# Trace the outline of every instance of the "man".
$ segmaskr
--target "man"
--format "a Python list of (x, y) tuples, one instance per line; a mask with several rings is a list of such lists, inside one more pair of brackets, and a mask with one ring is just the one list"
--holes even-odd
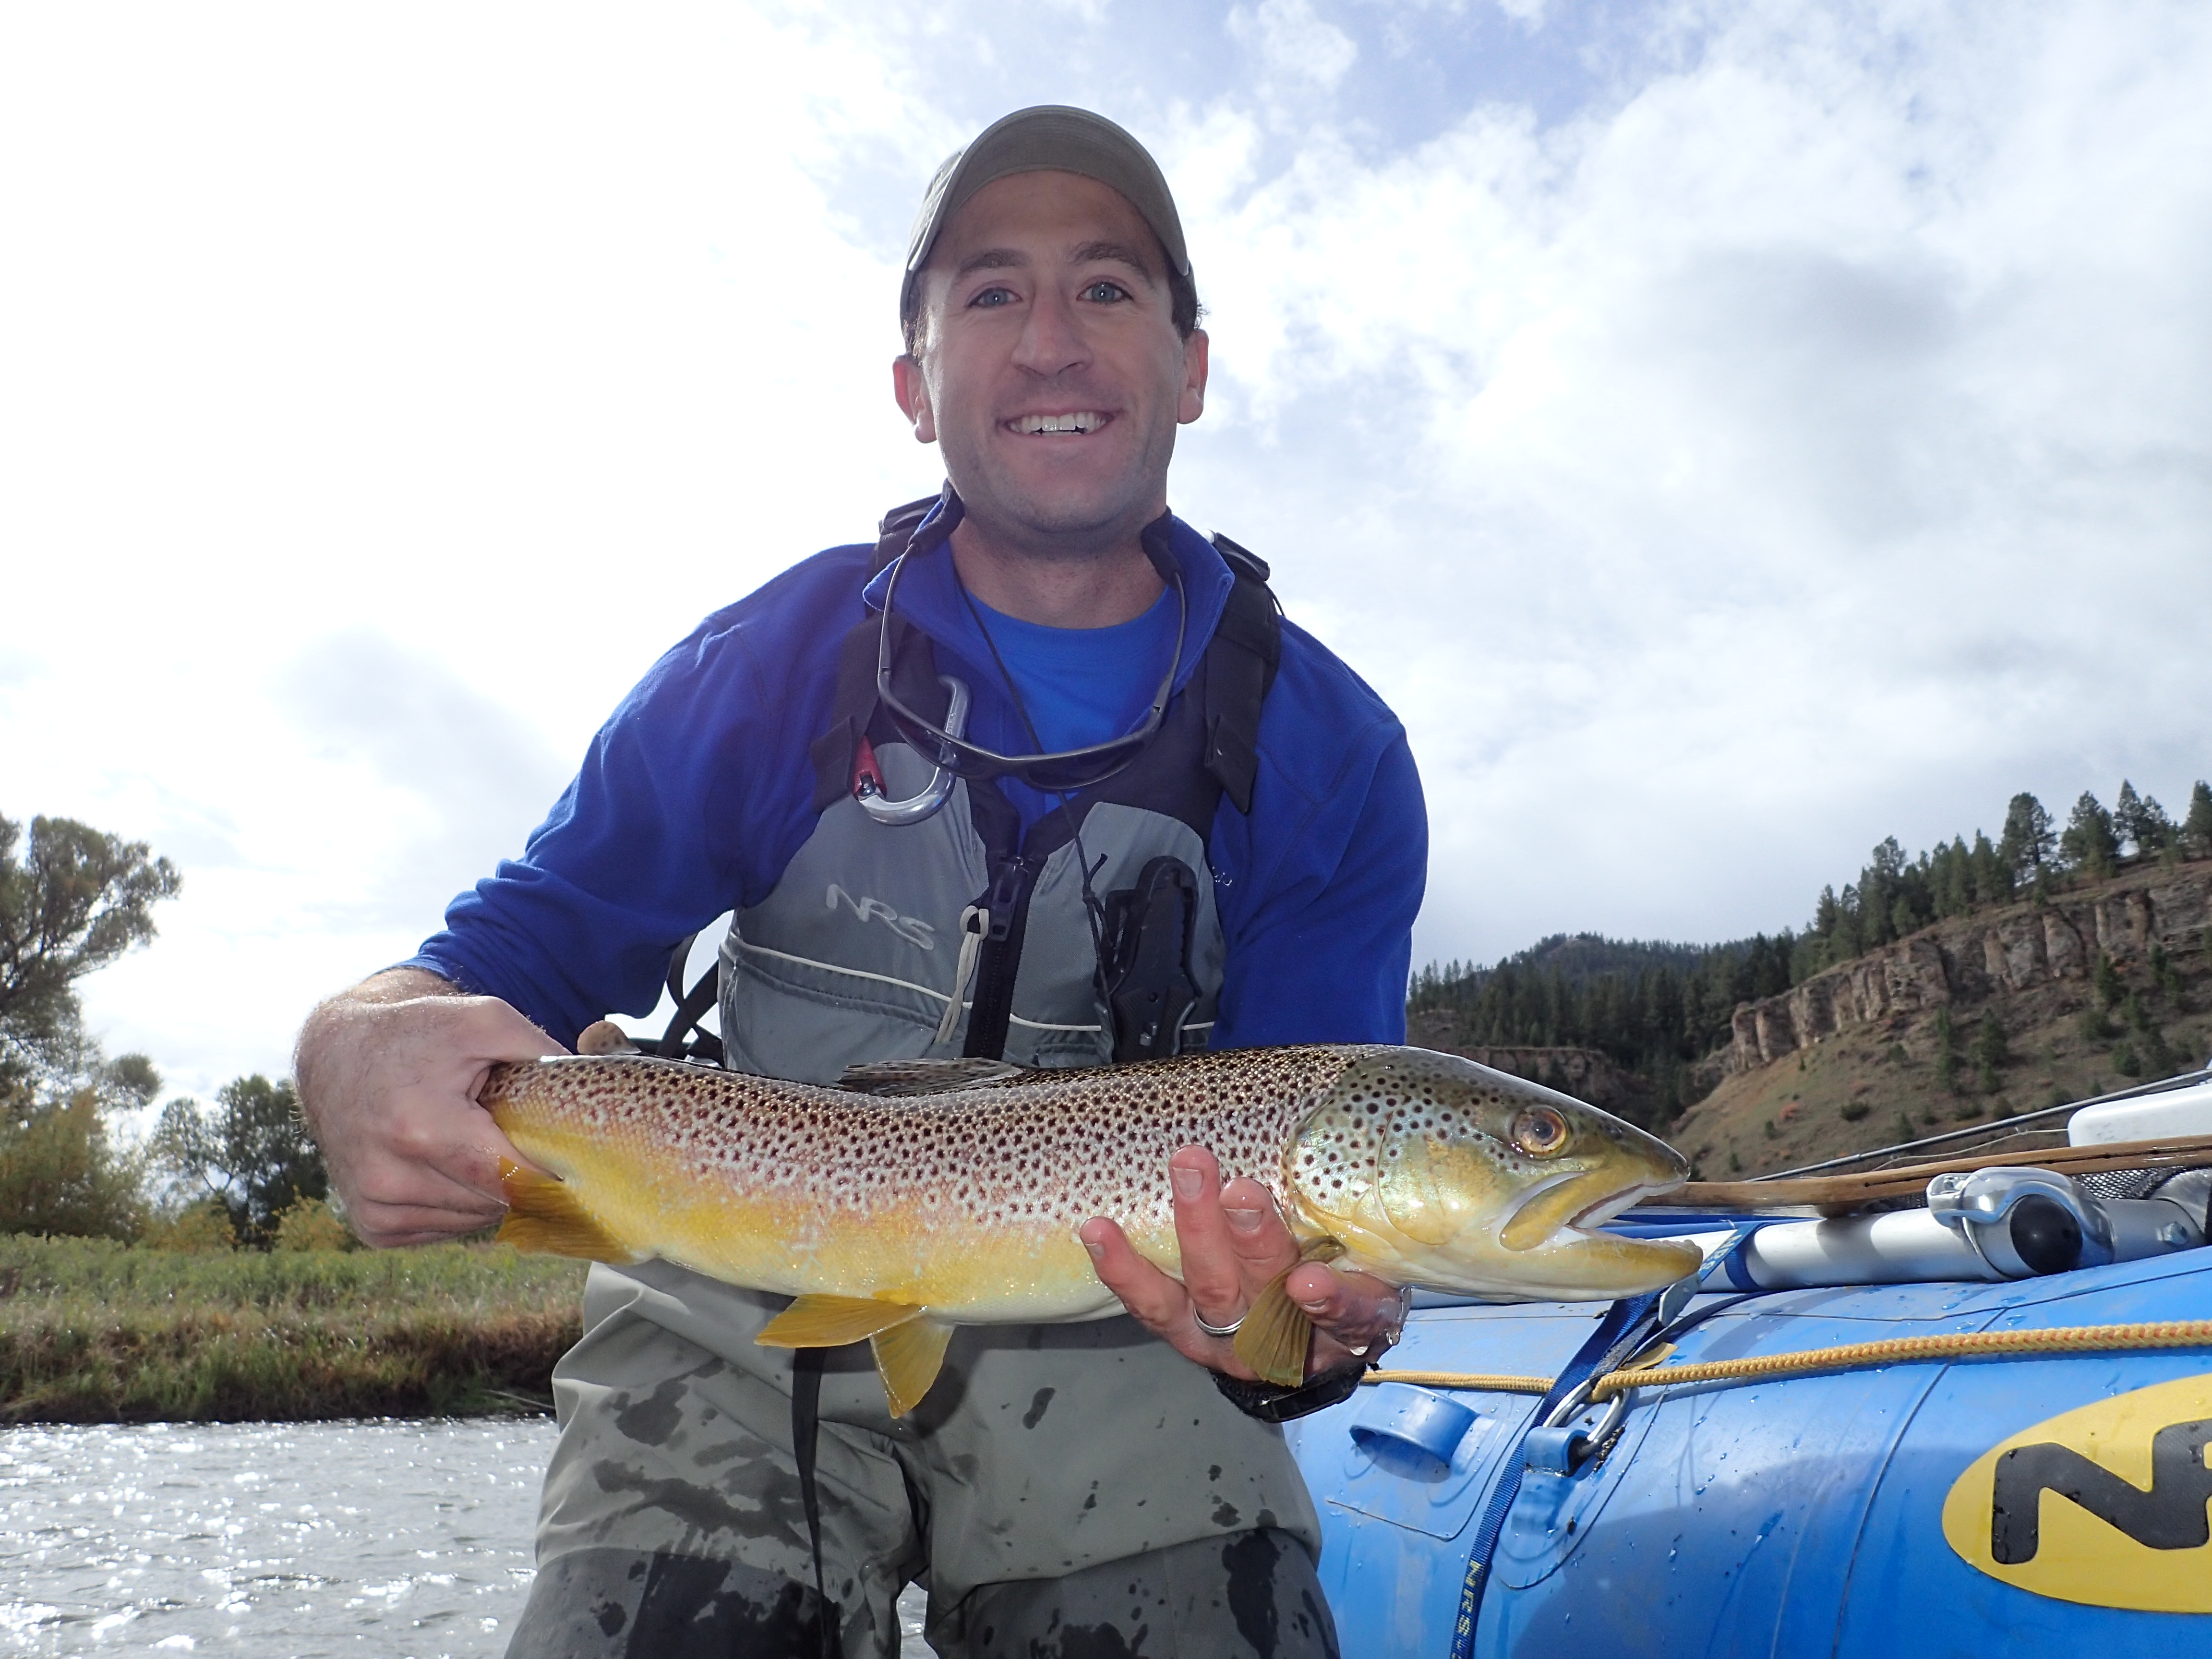
[[(1259, 562), (1169, 515), (1164, 486), (1176, 428), (1202, 412), (1208, 358), (1180, 222), (1158, 167), (1122, 130), (1085, 112), (1043, 107), (1006, 117), (939, 170), (917, 224), (901, 305), (908, 350), (893, 366), (898, 408), (944, 455), (947, 491), (888, 523), (878, 544), (830, 549), (706, 620), (619, 707), (523, 857), (457, 900), (420, 955), (318, 1009), (297, 1056), (302, 1095), (356, 1231), (375, 1245), (446, 1238), (497, 1218), (500, 1159), (518, 1156), (473, 1100), (491, 1063), (557, 1053), (609, 1008), (647, 1012), (676, 944), (734, 907), (720, 981), (724, 1061), (763, 1073), (832, 1082), (851, 1062), (969, 1054), (1050, 1066), (1286, 1041), (1395, 1041), (1426, 847), (1418, 781), (1398, 722), (1346, 668), (1275, 613)], [(1331, 1654), (1335, 1644), (1314, 1574), (1317, 1522), (1273, 1421), (1346, 1390), (1332, 1382), (1285, 1394), (1251, 1380), (1223, 1334), (1297, 1254), (1263, 1189), (1188, 1147), (1170, 1160), (1185, 1281), (1142, 1261), (1109, 1217), (1081, 1229), (1100, 1273), (1133, 1316), (1063, 1327), (962, 1329), (921, 1409), (894, 1420), (863, 1349), (836, 1351), (815, 1374), (751, 1338), (781, 1303), (659, 1263), (592, 1273), (582, 1341), (556, 1372), (562, 1435), (546, 1481), (537, 1580), (512, 1655), (892, 1654), (900, 1587), (927, 1582), (931, 1638), (944, 1653)], [(1307, 1264), (1288, 1283), (1318, 1328), (1309, 1376), (1346, 1379), (1394, 1334), (1400, 1303), (1389, 1286)]]

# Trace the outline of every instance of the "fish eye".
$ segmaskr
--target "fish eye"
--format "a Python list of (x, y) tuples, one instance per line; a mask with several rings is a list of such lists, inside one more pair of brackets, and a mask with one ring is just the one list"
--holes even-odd
[(1547, 1106), (1533, 1106), (1523, 1110), (1515, 1118), (1510, 1133), (1512, 1140), (1520, 1150), (1534, 1157), (1548, 1157), (1563, 1150), (1568, 1139), (1568, 1126), (1560, 1113)]

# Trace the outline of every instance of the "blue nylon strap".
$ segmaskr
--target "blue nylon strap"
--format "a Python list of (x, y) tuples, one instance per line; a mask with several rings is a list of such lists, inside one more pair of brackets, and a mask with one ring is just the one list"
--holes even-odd
[[(1451, 1659), (1471, 1659), (1475, 1631), (1495, 1550), (1507, 1516), (1520, 1489), (1525, 1466), (1523, 1448), (1516, 1443), (1499, 1476), (1480, 1521), (1466, 1570), (1451, 1649)], [(1659, 1303), (1660, 1291), (1615, 1302), (1559, 1376), (1529, 1420), (1532, 1428), (1538, 1425), (1569, 1393), (1611, 1361), (1629, 1340), (1641, 1340), (1643, 1325)]]
[(1738, 1291), (1756, 1291), (1762, 1288), (1751, 1276), (1742, 1260), (1746, 1244), (1759, 1229), (1772, 1223), (1774, 1218), (1756, 1218), (1739, 1223), (1729, 1243), (1711, 1256), (1702, 1272), (1701, 1283), (1709, 1288), (1717, 1276)]

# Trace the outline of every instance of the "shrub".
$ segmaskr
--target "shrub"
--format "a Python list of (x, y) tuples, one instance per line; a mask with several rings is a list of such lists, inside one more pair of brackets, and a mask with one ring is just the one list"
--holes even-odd
[(0, 1232), (126, 1239), (136, 1235), (145, 1220), (138, 1162), (112, 1147), (103, 1120), (98, 1091), (87, 1086), (58, 1101), (15, 1106), (0, 1127)]
[(344, 1250), (353, 1247), (355, 1240), (325, 1199), (304, 1196), (276, 1214), (273, 1247), (287, 1251)]
[(143, 1241), (149, 1248), (159, 1250), (191, 1254), (233, 1251), (238, 1242), (228, 1212), (219, 1200), (211, 1199), (189, 1205), (171, 1214), (157, 1217), (145, 1230)]

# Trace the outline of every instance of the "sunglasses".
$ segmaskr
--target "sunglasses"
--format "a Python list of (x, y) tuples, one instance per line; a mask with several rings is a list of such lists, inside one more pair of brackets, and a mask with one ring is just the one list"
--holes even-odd
[(1128, 766), (1156, 737), (1164, 724), (1184, 643), (1188, 609), (1181, 570), (1170, 558), (1154, 560), (1176, 594), (1178, 619), (1174, 653), (1143, 723), (1129, 734), (1100, 744), (1053, 753), (1008, 756), (972, 743), (937, 724), (901, 700), (892, 684), (894, 647), (891, 630), (896, 587), (907, 556), (902, 553), (892, 565), (884, 597), (876, 678), (878, 699), (901, 737), (931, 763), (966, 780), (982, 781), (1010, 775), (1041, 791), (1066, 793), (1091, 787)]

